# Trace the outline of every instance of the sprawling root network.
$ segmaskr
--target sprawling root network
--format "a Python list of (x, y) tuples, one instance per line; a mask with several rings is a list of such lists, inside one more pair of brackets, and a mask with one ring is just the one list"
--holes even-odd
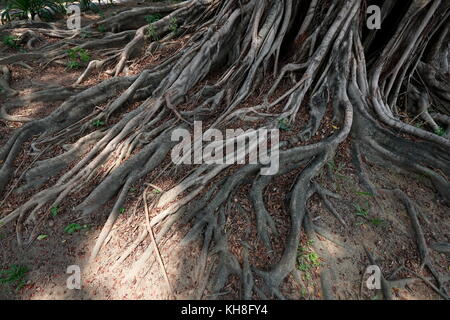
[[(242, 263), (229, 251), (225, 221), (232, 194), (242, 184), (252, 181), (249, 196), (256, 214), (258, 237), (269, 250), (277, 229), (265, 205), (263, 191), (276, 176), (259, 176), (260, 166), (196, 165), (175, 187), (149, 199), (149, 206), (160, 213), (149, 220), (150, 227), (158, 227), (156, 243), (177, 223), (192, 223), (192, 227), (181, 243), (186, 244), (200, 237), (204, 240), (195, 276), (214, 294), (219, 294), (231, 274), (242, 280), (242, 298), (284, 298), (279, 286), (293, 270), (303, 225), (313, 234), (315, 229), (308, 217), (307, 201), (317, 193), (333, 213), (340, 218), (327, 198), (336, 196), (312, 180), (334, 156), (339, 144), (350, 141), (362, 185), (373, 194), (379, 193), (367, 177), (361, 157), (363, 153), (393, 166), (421, 174), (430, 179), (444, 202), (449, 203), (450, 145), (449, 137), (450, 95), (449, 73), (450, 3), (444, 0), (406, 1), (400, 6), (390, 0), (383, 1), (381, 31), (366, 29), (366, 7), (376, 1), (284, 0), (196, 0), (161, 6), (152, 5), (126, 11), (77, 31), (60, 30), (47, 23), (17, 23), (14, 30), (32, 51), (1, 58), (1, 84), (9, 98), (1, 107), (1, 115), (5, 120), (25, 122), (0, 149), (0, 189), (6, 201), (15, 185), (10, 188), (14, 163), (25, 143), (30, 142), (34, 160), (21, 177), (22, 182), (18, 192), (40, 189), (18, 208), (0, 219), (0, 225), (11, 223), (37, 225), (47, 207), (55, 207), (69, 197), (84, 190), (95, 181), (100, 181), (75, 208), (85, 218), (114, 198), (114, 204), (91, 255), (95, 258), (109, 234), (132, 185), (156, 169), (174, 170), (174, 165), (165, 163), (174, 145), (170, 138), (174, 129), (190, 127), (195, 120), (205, 120), (211, 128), (224, 128), (235, 120), (255, 129), (277, 127), (281, 118), (294, 124), (301, 114), (308, 114), (309, 120), (300, 132), (280, 142), (280, 175), (300, 169), (294, 184), (287, 194), (291, 224), (284, 251), (277, 263), (262, 270), (250, 265), (246, 248)], [(99, 52), (100, 59), (91, 62), (73, 86), (45, 88), (20, 99), (13, 98), (16, 92), (9, 87), (9, 65), (16, 63), (26, 67), (28, 62), (39, 61), (43, 66), (60, 61), (72, 45)], [(152, 54), (172, 39), (182, 36), (185, 42), (179, 50), (159, 64), (134, 75), (124, 75), (130, 62)], [(401, 190), (391, 190), (405, 205), (411, 217), (424, 266), (428, 267), (439, 283), (434, 289), (443, 297), (448, 297), (430, 260), (415, 207)], [(61, 102), (60, 106), (46, 118), (35, 120), (9, 115), (8, 110), (34, 101)], [(328, 111), (340, 129), (318, 141), (315, 137)], [(244, 104), (267, 77), (274, 77), (273, 85), (256, 105)], [(164, 17), (153, 24), (151, 42), (146, 49), (148, 27), (144, 16), (158, 12)], [(95, 72), (105, 72), (111, 77), (93, 86), (83, 88), (83, 83)], [(64, 153), (50, 159), (38, 160), (46, 149), (55, 144), (64, 146)], [(131, 274), (137, 274), (154, 252), (152, 244), (134, 265)], [(106, 121), (118, 115), (120, 119), (103, 130), (93, 130), (89, 124), (96, 120)], [(426, 124), (422, 130), (401, 120), (404, 113), (423, 119)], [(17, 239), (23, 246), (31, 243), (37, 235), (34, 229), (27, 237), (18, 226)], [(36, 40), (43, 35), (61, 40), (33, 51)], [(148, 234), (147, 228), (129, 249), (121, 255), (117, 263), (123, 262)], [(390, 298), (390, 282), (383, 279), (385, 297)], [(214, 84), (198, 87), (199, 83), (214, 75)], [(186, 102), (196, 104), (189, 112), (178, 108)], [(331, 297), (326, 281), (322, 281), (324, 296)], [(108, 32), (102, 38), (96, 28), (99, 24)], [(124, 113), (123, 106), (137, 104), (136, 108)], [(213, 255), (216, 261), (210, 267), (207, 262)], [(95, 37), (81, 37), (88, 31)], [(178, 30), (173, 30), (173, 21), (178, 23)], [(41, 189), (53, 177), (52, 183)]]

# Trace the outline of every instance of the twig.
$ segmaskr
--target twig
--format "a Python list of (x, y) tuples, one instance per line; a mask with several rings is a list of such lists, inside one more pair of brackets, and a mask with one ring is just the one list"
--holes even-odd
[(178, 119), (186, 123), (191, 126), (193, 126), (193, 124), (188, 121), (181, 116), (181, 115), (172, 104), (170, 100), (170, 94), (167, 94), (165, 97), (166, 105), (168, 108), (169, 109), (175, 114)]
[(161, 257), (160, 252), (155, 239), (152, 227), (151, 228), (149, 217), (149, 213), (146, 192), (147, 194), (147, 189), (145, 189), (143, 195), (144, 202), (144, 206), (146, 217), (146, 222), (149, 234), (150, 234), (151, 238), (152, 241), (155, 247), (155, 251), (157, 255), (160, 266), (163, 272), (164, 277), (167, 285), (170, 291), (170, 293), (173, 299), (176, 299), (172, 288), (170, 284), (169, 280), (163, 261)]

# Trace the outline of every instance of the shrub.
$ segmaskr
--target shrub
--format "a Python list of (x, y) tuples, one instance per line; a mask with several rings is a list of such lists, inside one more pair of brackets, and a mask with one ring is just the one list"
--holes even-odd
[(69, 49), (67, 52), (69, 59), (67, 66), (70, 69), (75, 69), (79, 68), (82, 64), (86, 64), (90, 60), (90, 56), (87, 50), (83, 49), (84, 48), (74, 47), (76, 48)]
[(2, 24), (5, 21), (10, 21), (14, 19), (29, 19), (34, 20), (36, 16), (45, 21), (51, 20), (59, 13), (65, 13), (65, 9), (61, 2), (57, 0), (7, 0), (3, 2), (5, 2), (6, 6), (4, 11), (1, 16)]

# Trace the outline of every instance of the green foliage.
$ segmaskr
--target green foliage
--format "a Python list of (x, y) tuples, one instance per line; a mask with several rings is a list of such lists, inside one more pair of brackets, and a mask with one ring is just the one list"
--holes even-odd
[(173, 16), (170, 20), (169, 28), (175, 35), (178, 34), (179, 29), (177, 19), (174, 17)]
[(345, 168), (344, 164), (340, 163), (337, 166), (336, 163), (334, 161), (330, 161), (326, 163), (330, 171), (334, 173), (338, 178), (345, 178), (346, 176), (342, 174), (342, 170)]
[(85, 225), (81, 226), (80, 224), (76, 223), (72, 223), (68, 225), (64, 228), (65, 233), (71, 234), (81, 230), (89, 228), (88, 227), (88, 225)]
[(70, 59), (75, 59), (79, 58), (80, 60), (84, 62), (88, 62), (90, 59), (90, 57), (87, 51), (84, 49), (77, 47), (73, 48), (68, 50), (68, 54)]
[(161, 19), (162, 17), (163, 16), (157, 13), (155, 14), (148, 15), (144, 17), (148, 24), (151, 24)]
[(104, 12), (103, 11), (99, 11), (97, 12), (98, 14), (101, 18), (101, 19), (105, 19), (106, 17)]
[(414, 125), (415, 127), (420, 129), (423, 128), (424, 124), (423, 122), (419, 122)]
[[(96, 13), (100, 13), (101, 12), (97, 5), (91, 2), (93, 1), (90, 0), (79, 0), (80, 8), (82, 11), (86, 11), (90, 10)], [(74, 2), (72, 1), (67, 1), (70, 2)]]
[(72, 224), (67, 225), (64, 229), (65, 232), (71, 234), (82, 229), (82, 226), (80, 224), (74, 223), (70, 223)]
[(19, 48), (18, 41), (19, 39), (17, 37), (13, 36), (9, 35), (11, 36), (4, 36), (2, 40), (2, 43), (6, 46), (14, 49), (18, 49)]
[[(384, 224), (386, 222), (382, 219), (376, 218), (368, 218), (370, 205), (367, 202), (365, 207), (363, 207), (358, 204), (354, 204), (354, 206), (356, 210), (355, 214), (360, 217), (364, 218), (367, 221), (374, 226), (380, 226)], [(357, 220), (356, 225), (360, 226), (365, 224), (364, 221), (358, 221)]]
[(308, 247), (313, 244), (313, 240), (309, 240), (307, 243), (307, 247), (299, 247), (299, 248), (297, 256), (297, 266), (298, 270), (305, 272), (307, 277), (310, 277), (309, 271), (315, 268), (320, 266), (320, 259), (318, 255)]
[(126, 209), (124, 208), (120, 208), (119, 211), (120, 215), (121, 214), (125, 213)]
[(374, 218), (374, 219), (369, 220), (370, 223), (375, 226), (379, 226), (383, 224), (384, 224), (384, 220), (378, 218)]
[(61, 1), (55, 0), (5, 0), (6, 6), (4, 11), (1, 16), (2, 23), (16, 19), (29, 19), (33, 20), (37, 15), (41, 20), (48, 21), (54, 19), (57, 14), (65, 14), (65, 9)]
[(11, 265), (9, 269), (0, 270), (0, 284), (11, 284), (15, 286), (16, 291), (20, 290), (25, 284), (25, 276), (28, 271), (29, 271), (27, 267), (25, 266), (15, 265)]
[(300, 291), (300, 293), (301, 297), (305, 298), (306, 297), (308, 292), (307, 291), (306, 289), (302, 288)]
[(306, 255), (307, 259), (311, 264), (312, 266), (316, 267), (320, 265), (319, 256), (314, 252), (312, 252)]
[(68, 50), (67, 52), (69, 59), (69, 60), (67, 64), (67, 68), (72, 69), (76, 69), (80, 67), (81, 65), (85, 64), (90, 61), (90, 56), (87, 50), (86, 50), (82, 48), (76, 47)]
[(161, 19), (163, 17), (159, 14), (158, 13), (154, 14), (148, 15), (144, 17), (149, 25), (148, 25), (147, 29), (147, 33), (150, 38), (154, 41), (158, 41), (159, 39), (158, 35), (157, 34), (156, 27), (152, 24), (155, 22)]
[(99, 25), (97, 28), (98, 31), (103, 33), (106, 32), (106, 27), (103, 25)]
[(368, 209), (364, 208), (358, 204), (353, 204), (353, 206), (354, 206), (356, 210), (355, 214), (358, 216), (365, 217), (367, 217), (369, 213), (368, 214)]
[(445, 131), (446, 130), (441, 127), (439, 127), (436, 131), (435, 129), (435, 133), (440, 136), (444, 136), (445, 132)]
[(93, 126), (97, 127), (97, 128), (105, 125), (105, 122), (98, 119), (92, 122), (92, 124)]
[(81, 66), (80, 65), (77, 61), (69, 61), (67, 64), (67, 68), (72, 69), (77, 69)]
[(147, 32), (149, 37), (154, 41), (158, 41), (159, 39), (155, 26), (153, 24), (149, 24), (149, 26), (147, 28)]
[(45, 239), (49, 236), (45, 234), (42, 234), (38, 236), (37, 239), (38, 240), (40, 241)]
[(375, 196), (371, 193), (367, 192), (356, 192), (356, 194), (360, 196), (365, 196), (372, 197)]
[(50, 210), (52, 216), (54, 217), (58, 214), (59, 208), (58, 206), (54, 206), (56, 207), (52, 207)]
[(289, 124), (288, 120), (283, 118), (284, 119), (280, 119), (278, 125), (279, 129), (282, 130), (287, 131), (291, 130), (290, 124)]
[(82, 38), (90, 38), (92, 35), (92, 33), (88, 31), (84, 30), (82, 30), (80, 36)]

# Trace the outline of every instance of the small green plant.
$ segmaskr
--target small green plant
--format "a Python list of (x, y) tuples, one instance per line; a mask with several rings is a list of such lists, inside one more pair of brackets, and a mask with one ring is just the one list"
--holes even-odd
[(441, 128), (443, 127), (437, 127), (439, 128), (435, 130), (435, 133), (440, 136), (444, 136), (445, 134), (445, 129)]
[(155, 194), (159, 194), (162, 192), (158, 189), (153, 189), (153, 193)]
[(98, 119), (94, 121), (93, 120), (92, 124), (94, 127), (98, 127), (97, 128), (105, 125), (105, 122)]
[(82, 229), (81, 225), (80, 225), (76, 223), (72, 223), (68, 225), (64, 228), (64, 230), (65, 232), (71, 234)]
[(90, 10), (95, 13), (99, 13), (100, 11), (99, 7), (90, 0), (80, 0), (80, 8), (82, 11), (86, 11)]
[(90, 58), (90, 57), (87, 51), (83, 49), (79, 49), (78, 51), (78, 55), (79, 59), (83, 62), (89, 62)]
[(374, 301), (377, 300), (383, 300), (383, 294), (381, 293), (377, 293), (376, 295), (370, 298), (370, 299)]
[(302, 288), (300, 291), (300, 293), (301, 297), (305, 298), (306, 297), (308, 292), (307, 291), (306, 289)]
[(298, 270), (305, 272), (309, 270), (310, 268), (309, 264), (305, 263), (300, 263), (298, 266)]
[(330, 161), (326, 163), (330, 171), (334, 173), (336, 177), (341, 178), (346, 178), (346, 176), (342, 174), (343, 169), (345, 169), (345, 165), (343, 163), (339, 163), (337, 166), (334, 161)]
[(120, 215), (121, 214), (125, 213), (126, 209), (124, 208), (120, 208), (119, 211)]
[(50, 209), (50, 211), (52, 216), (54, 217), (58, 214), (59, 208), (59, 206), (57, 205), (53, 207)]
[(149, 26), (147, 28), (147, 32), (149, 37), (154, 41), (158, 41), (159, 39), (155, 26), (153, 24), (149, 24)]
[(304, 272), (303, 278), (306, 280), (311, 280), (312, 278), (311, 273), (306, 271), (307, 272)]
[(420, 129), (423, 128), (424, 124), (423, 122), (419, 122), (414, 125), (415, 127)]
[(87, 50), (83, 49), (83, 48), (76, 47), (68, 50), (67, 52), (69, 59), (67, 66), (70, 69), (75, 69), (79, 68), (82, 64), (86, 64), (90, 60), (90, 56)]
[(379, 226), (383, 224), (384, 224), (384, 220), (378, 218), (374, 218), (374, 219), (369, 220), (370, 223), (375, 226)]
[(67, 64), (67, 68), (72, 69), (77, 69), (81, 66), (80, 65), (77, 61), (69, 61)]
[(311, 264), (314, 267), (320, 266), (319, 256), (314, 252), (309, 252), (311, 253), (307, 254), (307, 259)]
[(84, 39), (84, 38), (88, 38), (92, 37), (92, 33), (88, 31), (84, 30), (82, 30), (80, 34), (80, 37)]
[(64, 230), (66, 233), (71, 234), (81, 230), (89, 228), (89, 227), (90, 226), (86, 225), (81, 226), (80, 224), (76, 223), (72, 223), (68, 225), (64, 228)]
[(173, 16), (170, 20), (169, 28), (171, 32), (173, 32), (176, 36), (178, 33), (179, 29), (177, 21), (178, 20), (174, 17)]
[(369, 213), (368, 214), (368, 209), (363, 208), (363, 207), (358, 204), (354, 204), (353, 207), (354, 205), (356, 212), (354, 213), (358, 216), (365, 217), (367, 217)]
[(2, 42), (4, 45), (8, 47), (13, 49), (17, 49), (19, 48), (18, 41), (19, 40), (17, 37), (13, 36), (9, 35), (11, 36), (4, 36)]
[(99, 25), (97, 28), (98, 31), (103, 33), (106, 32), (106, 27), (103, 25)]
[(152, 23), (156, 22), (162, 18), (162, 15), (161, 15), (157, 13), (155, 14), (148, 15), (144, 17), (148, 24), (152, 24)]
[(45, 239), (49, 236), (45, 234), (42, 234), (38, 236), (37, 239), (38, 240), (40, 241)]
[(15, 286), (15, 290), (17, 291), (21, 289), (25, 284), (25, 276), (28, 271), (29, 271), (27, 267), (25, 266), (15, 265), (11, 265), (9, 269), (4, 270), (0, 270), (0, 284), (11, 284)]
[(278, 126), (280, 130), (288, 131), (291, 130), (291, 127), (287, 119), (283, 118), (284, 119), (280, 119), (278, 123)]
[(297, 265), (298, 270), (305, 272), (305, 276), (309, 275), (310, 278), (309, 270), (310, 272), (310, 270), (320, 266), (320, 259), (318, 255), (308, 247), (313, 244), (313, 243), (312, 239), (307, 242), (307, 247), (299, 247), (297, 258)]

